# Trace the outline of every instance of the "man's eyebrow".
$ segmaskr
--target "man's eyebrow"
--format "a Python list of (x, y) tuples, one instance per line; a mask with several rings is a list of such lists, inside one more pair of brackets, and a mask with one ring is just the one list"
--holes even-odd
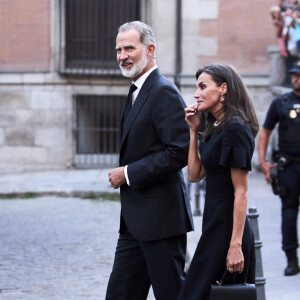
[[(124, 49), (135, 48), (137, 47), (135, 46), (130, 44), (130, 45), (123, 46)], [(121, 49), (121, 47), (115, 46), (117, 47), (114, 49), (118, 50), (116, 49)]]

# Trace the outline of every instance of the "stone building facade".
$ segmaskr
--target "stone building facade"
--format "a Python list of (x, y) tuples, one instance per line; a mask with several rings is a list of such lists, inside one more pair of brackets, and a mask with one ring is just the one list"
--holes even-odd
[[(0, 174), (76, 167), (81, 168), (96, 168), (115, 165), (117, 161), (116, 138), (117, 123), (121, 108), (128, 91), (129, 81), (121, 76), (114, 58), (114, 40), (117, 30), (118, 20), (124, 20), (123, 10), (131, 16), (135, 16), (151, 25), (157, 37), (157, 63), (163, 74), (176, 82), (180, 88), (187, 104), (192, 103), (195, 86), (194, 72), (202, 65), (217, 62), (234, 65), (242, 75), (254, 99), (260, 122), (264, 118), (265, 112), (272, 98), (272, 94), (269, 87), (270, 75), (270, 58), (267, 47), (278, 44), (269, 17), (269, 7), (274, 4), (273, 0), (232, 1), (212, 0), (40, 0), (0, 0)], [(70, 23), (70, 18), (79, 19), (85, 17), (92, 22)], [(90, 43), (81, 51), (81, 47), (88, 38)], [(96, 40), (99, 35), (105, 36), (108, 40)], [(91, 27), (84, 31), (81, 26)], [(102, 61), (99, 53), (105, 57)], [(88, 60), (84, 53), (89, 53)]]

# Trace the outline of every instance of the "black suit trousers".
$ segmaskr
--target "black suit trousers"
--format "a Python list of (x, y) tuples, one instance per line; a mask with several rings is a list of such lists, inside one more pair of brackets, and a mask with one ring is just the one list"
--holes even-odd
[(113, 268), (108, 284), (106, 296), (106, 300), (146, 300), (148, 295), (151, 284), (156, 300), (176, 300), (180, 291), (184, 277), (184, 271), (186, 247), (186, 234), (176, 236), (164, 239), (152, 241), (142, 241), (136, 240), (128, 231), (125, 233), (121, 233), (118, 241)]

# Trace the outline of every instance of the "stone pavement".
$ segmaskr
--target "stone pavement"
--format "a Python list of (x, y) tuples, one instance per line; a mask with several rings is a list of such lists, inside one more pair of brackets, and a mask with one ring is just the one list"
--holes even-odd
[[(36, 198), (23, 200), (19, 199), (0, 200), (0, 299), (7, 300), (23, 299), (27, 300), (48, 299), (104, 299), (105, 291), (113, 260), (117, 237), (120, 203), (115, 201), (108, 201), (81, 199), (77, 196), (92, 197), (97, 197), (107, 192), (118, 192), (109, 187), (107, 176), (108, 170), (65, 170), (0, 176), (0, 194), (27, 196), (35, 196)], [(300, 274), (290, 277), (283, 277), (283, 270), (286, 263), (284, 255), (281, 250), (280, 217), (280, 200), (272, 194), (271, 189), (266, 183), (262, 174), (252, 172), (249, 181), (249, 207), (256, 206), (259, 214), (258, 220), (261, 240), (263, 244), (262, 255), (264, 274), (266, 282), (266, 300), (300, 300), (299, 284), (300, 280)], [(188, 253), (192, 256), (200, 235), (202, 217), (194, 217), (196, 231), (188, 234)], [(148, 300), (155, 299), (151, 291)], [(203, 197), (200, 205), (203, 210)]]
[(108, 169), (103, 169), (99, 170), (94, 169), (90, 170), (64, 170), (58, 171), (36, 172), (19, 174), (5, 175), (0, 176), (0, 194), (20, 194), (31, 193), (39, 195), (52, 195), (69, 196), (96, 195), (94, 196), (100, 195), (105, 192), (110, 192), (115, 191), (109, 186), (108, 177)]

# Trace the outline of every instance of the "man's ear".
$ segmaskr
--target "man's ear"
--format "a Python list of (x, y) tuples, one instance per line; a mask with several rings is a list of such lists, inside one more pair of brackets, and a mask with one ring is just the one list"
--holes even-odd
[(151, 44), (147, 46), (147, 50), (146, 54), (147, 52), (147, 57), (152, 57), (154, 55), (155, 49), (155, 45)]

